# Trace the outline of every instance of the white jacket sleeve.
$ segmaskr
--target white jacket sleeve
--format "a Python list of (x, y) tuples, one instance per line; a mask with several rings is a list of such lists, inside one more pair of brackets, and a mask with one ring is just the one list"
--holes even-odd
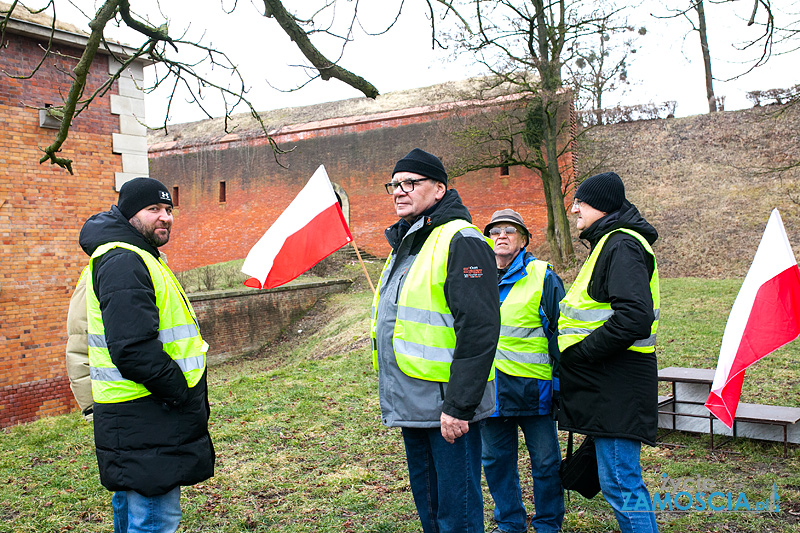
[(72, 392), (84, 417), (88, 421), (92, 420), (93, 399), (92, 395), (88, 351), (88, 323), (86, 297), (86, 271), (83, 272), (71, 298), (67, 318), (67, 328), (68, 338), (66, 348), (66, 368)]

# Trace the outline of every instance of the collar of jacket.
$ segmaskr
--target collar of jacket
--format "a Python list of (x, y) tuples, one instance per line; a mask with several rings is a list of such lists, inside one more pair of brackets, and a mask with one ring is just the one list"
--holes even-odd
[(458, 193), (455, 189), (448, 189), (442, 199), (424, 213), (411, 225), (402, 219), (385, 230), (385, 235), (393, 250), (397, 250), (403, 240), (407, 238), (418, 239), (425, 239), (435, 227), (456, 219), (465, 220), (471, 223), (472, 219), (467, 209), (463, 204)]
[(81, 230), (79, 242), (85, 253), (91, 256), (98, 247), (109, 242), (118, 241), (133, 245), (152, 254), (155, 258), (159, 258), (159, 251), (145, 240), (143, 236), (133, 227), (119, 210), (117, 206), (112, 206), (110, 210), (96, 214), (89, 218)]
[(523, 248), (517, 255), (509, 266), (504, 276), (499, 280), (498, 285), (500, 286), (509, 284), (513, 284), (528, 275), (526, 269), (527, 264), (531, 261), (535, 259), (534, 256)]
[(504, 276), (498, 282), (499, 295), (501, 306), (513, 286), (520, 280), (528, 275), (526, 268), (529, 263), (535, 259), (532, 253), (528, 252), (523, 249), (518, 254), (512, 262)]

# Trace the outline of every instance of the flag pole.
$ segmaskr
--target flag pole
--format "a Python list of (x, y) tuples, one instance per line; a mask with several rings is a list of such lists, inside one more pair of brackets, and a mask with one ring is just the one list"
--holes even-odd
[(356, 253), (358, 260), (361, 265), (370, 287), (372, 290), (373, 294), (375, 294), (375, 289), (368, 273), (357, 246), (354, 240), (351, 240), (351, 243)]

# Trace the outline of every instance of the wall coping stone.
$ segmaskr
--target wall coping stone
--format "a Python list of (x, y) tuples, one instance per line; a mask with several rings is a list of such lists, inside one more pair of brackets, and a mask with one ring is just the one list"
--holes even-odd
[(313, 282), (302, 282), (292, 283), (271, 289), (261, 290), (249, 288), (245, 289), (228, 289), (212, 291), (194, 292), (187, 295), (190, 301), (203, 301), (234, 297), (257, 296), (266, 293), (272, 293), (297, 290), (301, 290), (318, 287), (347, 284), (348, 285), (353, 283), (353, 279), (334, 279), (325, 281)]

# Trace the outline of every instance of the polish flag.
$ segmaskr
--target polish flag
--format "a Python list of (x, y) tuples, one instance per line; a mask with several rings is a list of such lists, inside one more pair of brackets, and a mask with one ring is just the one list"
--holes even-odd
[(751, 266), (731, 310), (723, 336), (718, 363), (710, 394), (704, 406), (728, 427), (732, 427), (740, 397), (745, 369), (760, 359), (800, 336), (800, 270), (791, 248), (778, 210), (774, 208)]
[(324, 166), (320, 165), (303, 189), (249, 252), (241, 270), (252, 277), (244, 282), (245, 286), (262, 289), (274, 288), (292, 280), (344, 245), (352, 241), (352, 236)]

